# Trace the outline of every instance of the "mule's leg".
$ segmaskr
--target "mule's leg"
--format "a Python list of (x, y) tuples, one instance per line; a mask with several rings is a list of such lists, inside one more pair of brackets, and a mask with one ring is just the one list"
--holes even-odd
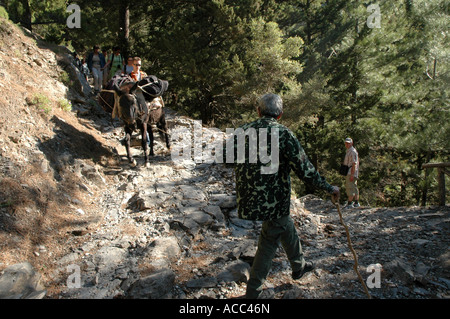
[(150, 123), (148, 126), (148, 129), (149, 136), (150, 142), (149, 140), (150, 148), (150, 156), (154, 156), (154, 138), (153, 131)]
[(141, 140), (142, 146), (144, 153), (144, 158), (145, 166), (148, 167), (149, 167), (150, 163), (149, 164), (148, 147), (147, 139), (148, 133), (148, 127), (147, 123), (143, 123), (141, 131)]
[(125, 140), (125, 144), (127, 155), (128, 160), (132, 167), (135, 167), (137, 164), (136, 160), (132, 157), (131, 152), (131, 144), (132, 130), (127, 127), (125, 127), (125, 135), (126, 133)]
[(170, 148), (170, 136), (169, 136), (167, 124), (165, 119), (165, 115), (163, 112), (158, 123), (157, 124), (158, 130), (159, 128), (160, 133), (165, 140), (166, 146), (169, 150)]

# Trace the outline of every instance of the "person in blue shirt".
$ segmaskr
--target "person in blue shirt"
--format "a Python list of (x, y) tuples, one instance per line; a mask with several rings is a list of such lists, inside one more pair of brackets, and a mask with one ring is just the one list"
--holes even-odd
[(106, 64), (105, 58), (103, 54), (100, 51), (99, 45), (95, 45), (93, 48), (93, 52), (90, 53), (87, 60), (87, 64), (89, 69), (93, 76), (94, 80), (94, 91), (96, 95), (102, 88), (103, 80), (103, 70)]

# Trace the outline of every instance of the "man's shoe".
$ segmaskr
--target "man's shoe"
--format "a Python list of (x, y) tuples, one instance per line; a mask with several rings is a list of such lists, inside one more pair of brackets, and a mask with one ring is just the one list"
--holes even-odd
[(355, 208), (360, 207), (360, 205), (358, 201), (357, 203), (353, 203), (352, 207)]
[(346, 201), (342, 207), (344, 209), (346, 209), (353, 208), (353, 202), (349, 203), (347, 202)]
[(292, 278), (295, 280), (302, 278), (303, 275), (308, 272), (312, 271), (314, 268), (314, 264), (311, 262), (306, 262), (304, 267), (302, 270), (298, 271), (292, 273)]

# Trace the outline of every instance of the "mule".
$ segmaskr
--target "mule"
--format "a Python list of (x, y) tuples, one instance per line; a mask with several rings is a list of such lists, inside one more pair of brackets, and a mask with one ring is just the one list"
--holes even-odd
[(152, 128), (151, 124), (155, 124), (158, 131), (161, 137), (165, 142), (167, 149), (171, 149), (170, 142), (170, 136), (169, 136), (167, 123), (165, 119), (164, 104), (162, 97), (157, 97), (148, 103), (149, 111), (148, 131), (149, 135), (150, 151), (150, 155), (154, 156), (153, 150), (154, 144), (154, 137)]
[[(162, 94), (167, 91), (168, 87), (168, 81), (162, 80), (157, 78), (156, 76), (151, 75), (145, 77), (138, 82), (145, 99), (149, 105), (150, 118), (149, 119), (149, 124), (155, 124), (159, 132), (161, 137), (165, 142), (167, 149), (170, 149), (170, 138), (166, 121), (165, 117), (164, 106), (164, 102), (162, 98)], [(149, 130), (151, 155), (153, 156), (153, 148), (154, 138), (152, 130), (150, 126)]]
[[(117, 109), (118, 107), (118, 117), (124, 122), (125, 140), (124, 144), (125, 144), (128, 160), (132, 167), (135, 167), (137, 164), (136, 160), (132, 157), (131, 150), (131, 143), (132, 133), (137, 130), (139, 130), (141, 134), (141, 142), (144, 153), (144, 158), (145, 166), (149, 167), (148, 145), (147, 141), (148, 131), (148, 123), (150, 115), (149, 109), (142, 93), (138, 90), (138, 82), (136, 82), (129, 89), (125, 90), (120, 89), (117, 85), (114, 85), (114, 89), (118, 96)], [(150, 154), (153, 155), (153, 149)]]
[(114, 91), (114, 86), (117, 85), (122, 90), (126, 90), (130, 85), (136, 83), (129, 75), (114, 75), (108, 82), (104, 87), (98, 96), (97, 100), (99, 104), (105, 112), (112, 113), (114, 109), (115, 98)]

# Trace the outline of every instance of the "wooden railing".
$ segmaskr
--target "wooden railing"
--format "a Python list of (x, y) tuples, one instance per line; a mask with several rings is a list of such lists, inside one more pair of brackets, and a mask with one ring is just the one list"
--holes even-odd
[(445, 174), (450, 174), (450, 172), (446, 170), (446, 167), (450, 167), (450, 162), (445, 162), (447, 163), (427, 163), (422, 165), (422, 168), (437, 168), (438, 170), (438, 176), (439, 198), (439, 206), (445, 206), (446, 193), (445, 186)]

